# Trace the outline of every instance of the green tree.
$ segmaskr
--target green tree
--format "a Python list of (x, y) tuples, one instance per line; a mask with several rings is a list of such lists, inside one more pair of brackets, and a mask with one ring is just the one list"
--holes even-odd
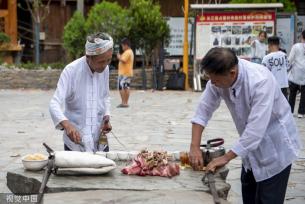
[(104, 1), (100, 3), (93, 6), (90, 11), (86, 22), (86, 28), (88, 31), (88, 33), (103, 32), (105, 32), (111, 35), (114, 41), (117, 42), (123, 37), (128, 35), (130, 28), (130, 21), (129, 19), (127, 10), (119, 6), (116, 2), (114, 3)]
[(158, 4), (154, 4), (152, 0), (130, 0), (129, 15), (132, 20), (131, 28), (129, 36), (135, 47), (140, 49), (145, 57), (146, 65), (152, 54), (153, 49), (161, 42), (168, 43), (170, 38), (170, 29), (168, 25), (162, 15), (160, 11), (160, 7)]
[(160, 11), (160, 7), (158, 4), (154, 4), (152, 0), (130, 0), (129, 15), (132, 20), (131, 28), (129, 36), (133, 45), (135, 49), (139, 48), (143, 57), (142, 76), (142, 88), (146, 90), (146, 72), (144, 64), (147, 66), (150, 58), (152, 59), (153, 50), (161, 43), (163, 42), (167, 44), (170, 38), (170, 29), (168, 25), (162, 15)]
[(289, 0), (231, 0), (230, 3), (283, 3), (284, 7), (283, 6), (283, 11), (289, 12), (293, 12), (297, 10), (296, 9), (294, 2), (293, 2)]
[(73, 15), (72, 17), (65, 26), (64, 28), (63, 39), (63, 45), (64, 47), (68, 52), (70, 58), (75, 59), (83, 55), (85, 49), (86, 35), (85, 24), (85, 20), (82, 14), (78, 11), (76, 11)]

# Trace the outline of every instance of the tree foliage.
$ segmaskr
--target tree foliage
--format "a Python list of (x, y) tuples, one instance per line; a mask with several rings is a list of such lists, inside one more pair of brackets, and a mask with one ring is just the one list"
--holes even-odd
[(152, 51), (159, 42), (168, 42), (170, 38), (170, 30), (168, 25), (160, 12), (160, 7), (158, 4), (154, 4), (152, 0), (130, 0), (130, 7), (127, 9), (121, 8), (118, 4), (105, 1), (94, 5), (91, 9), (86, 20), (84, 18), (79, 12), (75, 13), (65, 27), (63, 40), (65, 48), (73, 58), (79, 57), (83, 53), (86, 34), (98, 32), (105, 32), (110, 34), (116, 44), (124, 37), (130, 37), (133, 47), (142, 49), (147, 60), (152, 53)]
[(80, 12), (76, 11), (71, 18), (64, 28), (63, 39), (63, 44), (64, 48), (68, 51), (70, 57), (74, 59), (80, 57), (84, 52), (84, 48), (86, 40), (85, 20), (83, 16)]
[(129, 15), (131, 17), (132, 21), (130, 33), (130, 37), (132, 42), (136, 43), (136, 47), (142, 49), (146, 58), (151, 56), (153, 50), (159, 42), (168, 42), (170, 38), (170, 30), (168, 25), (162, 15), (160, 11), (160, 7), (158, 4), (154, 4), (152, 0), (130, 0)]
[(283, 3), (284, 7), (283, 6), (283, 11), (289, 12), (293, 12), (297, 10), (296, 9), (294, 2), (293, 2), (289, 0), (231, 0), (230, 3)]
[(130, 28), (130, 21), (129, 19), (127, 10), (119, 6), (116, 2), (114, 3), (104, 1), (92, 7), (89, 13), (86, 23), (86, 29), (87, 29), (89, 33), (101, 32), (105, 32), (111, 35), (115, 42), (117, 42), (123, 37), (127, 36), (129, 32)]

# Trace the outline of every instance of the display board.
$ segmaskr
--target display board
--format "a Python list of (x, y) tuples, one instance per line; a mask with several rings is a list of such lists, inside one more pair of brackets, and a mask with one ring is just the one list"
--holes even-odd
[(280, 46), (283, 50), (284, 48), (289, 55), (292, 46), (293, 46), (295, 38), (295, 15), (293, 14), (289, 14), (291, 15), (279, 15), (277, 16), (276, 33), (279, 38), (280, 38)]
[(210, 48), (219, 46), (232, 48), (236, 52), (239, 57), (244, 58), (251, 58), (251, 45), (252, 41), (256, 39), (260, 31), (263, 30), (267, 32), (268, 36), (274, 35), (275, 15), (275, 11), (266, 11), (250, 12), (244, 11), (246, 12), (213, 12), (205, 13), (201, 14), (196, 17), (196, 59), (200, 61)]
[[(168, 24), (170, 28), (170, 37), (171, 37), (169, 45), (166, 47), (165, 48), (166, 52), (171, 56), (182, 56), (183, 54), (183, 50), (184, 30), (184, 17), (170, 17), (166, 19)], [(189, 49), (189, 53), (190, 51), (190, 45), (191, 41), (192, 27), (190, 23), (188, 23), (188, 33)], [(193, 18), (189, 18), (189, 22), (194, 22), (194, 20)]]

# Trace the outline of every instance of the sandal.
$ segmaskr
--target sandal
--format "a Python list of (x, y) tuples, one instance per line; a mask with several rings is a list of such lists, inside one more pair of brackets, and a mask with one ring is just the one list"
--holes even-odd
[(119, 108), (125, 108), (129, 107), (129, 105), (121, 104), (120, 104), (116, 107)]

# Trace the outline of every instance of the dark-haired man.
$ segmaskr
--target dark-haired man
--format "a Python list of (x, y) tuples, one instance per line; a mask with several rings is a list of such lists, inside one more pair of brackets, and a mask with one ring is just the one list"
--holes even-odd
[(117, 53), (117, 59), (119, 60), (118, 69), (118, 86), (121, 98), (121, 104), (117, 106), (122, 108), (129, 107), (129, 106), (128, 102), (130, 94), (130, 88), (131, 78), (133, 75), (133, 69), (134, 55), (132, 50), (130, 46), (130, 41), (126, 38), (125, 38), (121, 41), (121, 45), (123, 52), (122, 54)]
[[(85, 48), (86, 55), (72, 62), (65, 67), (61, 74), (53, 97), (50, 102), (49, 108), (52, 119), (56, 128), (64, 131), (63, 137), (65, 150), (94, 152), (98, 150), (109, 151), (108, 144), (99, 147), (98, 143), (101, 130), (106, 133), (111, 130), (110, 119), (109, 78), (109, 69), (108, 65), (111, 61), (112, 57), (113, 43), (112, 37), (105, 33), (97, 33), (87, 37)], [(64, 106), (64, 112), (62, 109)]]
[(224, 100), (231, 114), (239, 134), (240, 138), (226, 154), (213, 160), (207, 165), (206, 170), (214, 172), (216, 169), (225, 165), (231, 160), (238, 156), (242, 158), (242, 169), (241, 178), (243, 203), (275, 203), (279, 204), (284, 202), (286, 189), (292, 163), (296, 158), (301, 145), (298, 135), (296, 126), (287, 101), (282, 93), (275, 79), (270, 71), (261, 65), (237, 58), (234, 52), (226, 48), (213, 48), (203, 57), (201, 65), (203, 70), (207, 73), (210, 78), (203, 93), (195, 114), (192, 120), (192, 139), (190, 147), (190, 162), (194, 169), (201, 169), (203, 164), (202, 153), (200, 149), (201, 136), (214, 111), (218, 108), (222, 99)]
[(262, 61), (262, 65), (266, 66), (272, 73), (276, 79), (280, 87), (282, 92), (287, 99), (288, 99), (288, 75), (287, 73), (289, 69), (289, 64), (287, 56), (284, 52), (280, 51), (280, 46), (279, 48), (280, 43), (280, 39), (276, 36), (273, 36), (268, 38), (268, 48), (269, 54), (265, 56), (264, 57)]

